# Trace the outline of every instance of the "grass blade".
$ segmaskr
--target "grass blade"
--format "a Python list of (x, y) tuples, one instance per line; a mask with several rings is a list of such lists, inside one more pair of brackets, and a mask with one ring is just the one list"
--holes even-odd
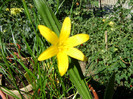
[(114, 87), (115, 77), (115, 73), (113, 73), (110, 78), (107, 86), (106, 89), (104, 96), (104, 99), (112, 99), (113, 97), (114, 91)]

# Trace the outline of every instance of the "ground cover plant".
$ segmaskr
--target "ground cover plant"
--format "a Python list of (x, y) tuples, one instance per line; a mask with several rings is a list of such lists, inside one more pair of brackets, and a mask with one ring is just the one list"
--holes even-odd
[[(68, 0), (1, 0), (0, 3), (0, 68), (0, 72), (2, 75), (1, 84), (1, 90), (5, 93), (7, 92), (3, 88), (7, 90), (11, 89), (18, 90), (21, 98), (24, 96), (20, 89), (30, 84), (32, 85), (32, 92), (27, 92), (29, 99), (35, 98), (47, 99), (52, 98), (59, 99), (66, 98), (70, 99), (75, 98), (75, 99), (80, 98), (86, 99), (96, 97), (91, 90), (92, 86), (95, 90), (100, 99), (107, 98), (115, 98), (113, 99), (123, 98), (127, 99), (133, 97), (133, 65), (132, 61), (133, 57), (133, 12), (132, 1), (129, 1), (130, 9), (123, 8), (123, 4), (127, 1), (125, 0), (118, 0), (117, 4), (111, 9), (107, 13), (107, 9), (100, 7), (97, 0), (72, 0), (74, 1)], [(71, 30), (70, 37), (80, 33), (84, 33), (89, 35), (89, 40), (86, 42), (75, 47), (82, 51), (86, 57), (86, 61), (79, 61), (69, 58), (69, 68), (62, 76), (58, 68), (58, 63), (56, 57), (51, 58), (44, 61), (38, 61), (38, 58), (42, 52), (49, 48), (51, 45), (48, 40), (43, 37), (40, 33), (38, 26), (43, 24), (59, 35), (61, 28), (63, 22), (66, 17), (69, 17), (71, 21)], [(46, 3), (48, 10), (44, 15), (45, 6), (38, 6), (39, 2)], [(15, 94), (9, 94), (12, 96), (19, 99)], [(53, 17), (46, 17), (50, 14)], [(74, 78), (78, 75), (78, 80)], [(93, 95), (88, 96), (85, 94), (91, 94)], [(73, 71), (77, 74), (74, 76)], [(81, 89), (85, 89), (84, 91), (80, 91)], [(83, 86), (77, 85), (82, 84)], [(79, 62), (80, 64), (76, 63)]]

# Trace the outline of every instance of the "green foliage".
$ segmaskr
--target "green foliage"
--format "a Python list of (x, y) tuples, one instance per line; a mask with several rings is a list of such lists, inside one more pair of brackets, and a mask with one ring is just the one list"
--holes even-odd
[[(133, 37), (132, 33), (133, 26), (132, 21), (133, 23), (131, 9), (125, 9), (118, 5), (114, 7), (111, 12), (104, 15), (99, 11), (96, 13), (102, 14), (103, 17), (99, 17), (99, 15), (95, 14), (94, 10), (87, 10), (87, 8), (84, 9), (86, 9), (85, 11), (87, 12), (77, 11), (80, 12), (77, 16), (73, 13), (73, 24), (74, 34), (81, 33), (88, 33), (90, 36), (90, 40), (86, 43), (78, 47), (85, 53), (88, 58), (88, 67), (93, 69), (87, 71), (93, 71), (95, 76), (94, 75), (95, 80), (100, 78), (99, 82), (102, 83), (106, 84), (111, 74), (115, 71), (116, 73), (116, 81), (118, 86), (122, 86), (122, 82), (124, 79), (124, 85), (128, 87), (133, 84), (131, 76), (133, 74), (132, 67), (133, 69), (132, 58), (133, 58), (132, 53), (133, 41), (132, 37)], [(107, 44), (108, 48), (106, 50), (105, 36), (105, 32), (107, 32), (107, 36), (108, 36), (107, 40)], [(88, 12), (92, 12), (90, 14), (92, 15), (88, 16), (87, 14)], [(73, 10), (74, 13), (78, 8)], [(84, 17), (87, 16), (88, 18)], [(110, 23), (112, 22), (113, 24)]]
[[(97, 0), (52, 0), (46, 0), (49, 6), (53, 11), (61, 23), (65, 16), (70, 16), (72, 25), (71, 36), (80, 33), (86, 33), (90, 35), (90, 40), (82, 45), (77, 47), (84, 52), (88, 59), (88, 64), (87, 62), (85, 77), (88, 78), (88, 74), (95, 80), (106, 87), (109, 79), (113, 72), (115, 72), (115, 87), (124, 86), (132, 91), (133, 87), (130, 86), (133, 85), (133, 65), (132, 61), (133, 57), (133, 13), (132, 14), (133, 9), (132, 4), (133, 6), (133, 1), (130, 0), (129, 5), (132, 7), (129, 9), (123, 8), (122, 5), (126, 0), (118, 0), (118, 3), (114, 7), (109, 13), (104, 9), (99, 9)], [(23, 72), (19, 71), (19, 67), (17, 67), (17, 64), (20, 64), (24, 69), (28, 76), (32, 76), (29, 82), (32, 82), (33, 78), (37, 80), (37, 86), (34, 86), (35, 93), (41, 90), (39, 94), (36, 94), (33, 95), (34, 98), (57, 98), (68, 97), (73, 94), (74, 96), (77, 95), (77, 91), (73, 84), (71, 83), (68, 75), (66, 74), (62, 79), (54, 68), (57, 68), (57, 64), (54, 58), (47, 60), (44, 62), (38, 62), (37, 58), (41, 52), (45, 50), (49, 45), (48, 43), (40, 34), (37, 27), (40, 24), (47, 24), (42, 22), (48, 17), (41, 18), (42, 15), (38, 12), (32, 0), (25, 0), (25, 4), (20, 0), (1, 0), (0, 3), (0, 64), (0, 70), (12, 84), (15, 89), (19, 90), (16, 84), (16, 79), (13, 78), (13, 73), (20, 77), (24, 85), (23, 79), (22, 79), (24, 75)], [(32, 72), (28, 69), (23, 61), (13, 54), (14, 53), (7, 45), (10, 43), (14, 43), (15, 52), (17, 52), (24, 58), (28, 57), (32, 57), (33, 61), (28, 62), (34, 67)], [(25, 10), (14, 16), (11, 15), (10, 8), (22, 8)], [(10, 63), (6, 57), (10, 55), (10, 53), (13, 57), (13, 61), (15, 64)], [(21, 48), (20, 54), (16, 44), (20, 44)], [(105, 41), (105, 33), (107, 33), (107, 44)], [(61, 27), (56, 27), (58, 28), (53, 31), (57, 31)], [(15, 70), (16, 69), (20, 72), (17, 74)], [(6, 8), (9, 8), (9, 11), (6, 11)], [(54, 25), (50, 28), (53, 29)]]

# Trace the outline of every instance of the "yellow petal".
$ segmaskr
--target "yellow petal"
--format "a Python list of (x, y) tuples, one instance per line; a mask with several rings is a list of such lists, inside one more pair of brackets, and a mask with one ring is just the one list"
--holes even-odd
[(71, 22), (69, 17), (66, 17), (64, 20), (61, 30), (59, 38), (59, 40), (63, 42), (69, 37), (71, 29)]
[(58, 53), (58, 50), (56, 46), (52, 46), (47, 49), (42, 53), (41, 54), (38, 59), (40, 61), (42, 61), (50, 58), (54, 56)]
[(66, 72), (67, 71), (69, 62), (68, 63), (68, 58), (67, 54), (62, 51), (57, 54), (58, 65), (58, 69), (61, 76), (63, 76)]
[(41, 25), (38, 26), (38, 27), (41, 34), (47, 41), (54, 45), (55, 44), (58, 42), (58, 36), (51, 30), (45, 26)]
[(67, 50), (67, 55), (68, 55), (73, 58), (83, 61), (85, 60), (85, 57), (83, 53), (79, 50), (75, 48), (69, 48), (68, 52)]
[(87, 41), (88, 39), (89, 41), (89, 35), (87, 34), (79, 34), (75, 35), (69, 38), (68, 39), (64, 44), (65, 44), (71, 47), (74, 47), (83, 43)]

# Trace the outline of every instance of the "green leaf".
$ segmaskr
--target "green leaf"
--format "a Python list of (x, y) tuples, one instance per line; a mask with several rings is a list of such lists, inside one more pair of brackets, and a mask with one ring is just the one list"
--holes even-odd
[(104, 94), (104, 99), (112, 99), (113, 97), (114, 91), (114, 87), (115, 77), (115, 73), (113, 73), (110, 78), (107, 86)]
[(46, 0), (34, 0), (34, 2), (38, 10), (38, 11), (42, 18), (44, 23), (44, 25), (48, 27), (52, 30), (59, 36), (59, 31), (60, 33), (61, 26), (59, 22), (56, 17), (52, 11), (48, 6)]
[(70, 67), (68, 71), (68, 72), (70, 76), (71, 82), (73, 82), (78, 91), (82, 97), (84, 99), (92, 99), (91, 92), (90, 94), (89, 89), (86, 83), (85, 82), (84, 77), (79, 64), (77, 60), (73, 59), (71, 59)]

